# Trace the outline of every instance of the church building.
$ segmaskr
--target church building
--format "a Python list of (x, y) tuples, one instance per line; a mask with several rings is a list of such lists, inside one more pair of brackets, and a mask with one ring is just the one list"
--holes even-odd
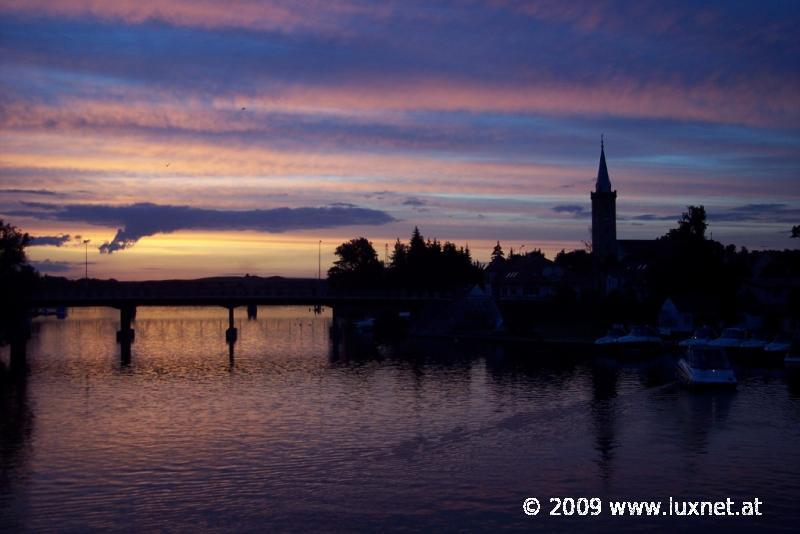
[(592, 212), (592, 251), (595, 257), (600, 260), (616, 256), (617, 252), (616, 223), (616, 200), (617, 194), (616, 190), (612, 190), (604, 152), (604, 144), (601, 137), (601, 151), (599, 167), (594, 192), (591, 192)]

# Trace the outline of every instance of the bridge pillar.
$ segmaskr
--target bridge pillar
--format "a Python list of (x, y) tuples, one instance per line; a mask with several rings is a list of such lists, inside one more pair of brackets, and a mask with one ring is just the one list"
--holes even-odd
[(120, 346), (120, 351), (121, 361), (123, 365), (129, 365), (131, 360), (132, 344), (135, 338), (135, 332), (132, 326), (132, 322), (135, 317), (136, 309), (134, 305), (125, 305), (120, 307), (120, 329), (117, 331), (116, 338)]
[(132, 322), (135, 316), (135, 306), (122, 306), (120, 309), (120, 328), (117, 333), (117, 342), (123, 345), (133, 343), (135, 336), (135, 332), (132, 326)]
[(247, 307), (247, 314), (248, 320), (253, 320), (257, 319), (257, 305), (255, 304), (248, 304)]
[(234, 306), (228, 307), (229, 322), (229, 326), (226, 332), (226, 342), (230, 344), (236, 343), (238, 336), (238, 331), (234, 324)]

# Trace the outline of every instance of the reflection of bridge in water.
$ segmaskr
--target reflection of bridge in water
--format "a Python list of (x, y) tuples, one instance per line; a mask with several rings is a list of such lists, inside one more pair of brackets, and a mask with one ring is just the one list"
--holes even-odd
[[(290, 305), (331, 308), (333, 313), (332, 336), (336, 342), (341, 321), (381, 311), (413, 311), (424, 305), (435, 302), (449, 302), (455, 300), (456, 293), (425, 291), (385, 290), (375, 291), (332, 291), (324, 280), (250, 277), (239, 277), (137, 282), (121, 282), (113, 280), (72, 281), (46, 278), (32, 300), (33, 308), (111, 307), (120, 310), (120, 325), (116, 338), (120, 345), (123, 360), (129, 359), (135, 336), (133, 324), (138, 306), (219, 306), (227, 309), (229, 322), (225, 337), (232, 353), (238, 334), (234, 321), (234, 308), (246, 306), (249, 320), (257, 317), (257, 306), (285, 306)], [(24, 351), (24, 345), (13, 352)]]

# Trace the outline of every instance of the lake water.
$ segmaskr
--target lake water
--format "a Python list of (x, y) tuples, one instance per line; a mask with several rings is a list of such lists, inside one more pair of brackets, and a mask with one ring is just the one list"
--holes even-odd
[[(224, 341), (228, 318), (225, 309), (140, 308), (135, 323), (136, 339), (130, 364), (122, 365), (116, 341), (118, 313), (104, 309), (72, 310), (68, 320), (36, 319), (25, 373), (9, 370), (7, 348), (0, 359), (0, 529), (36, 531), (122, 530), (127, 531), (334, 530), (476, 530), (517, 529), (631, 531), (653, 526), (686, 530), (792, 529), (800, 518), (800, 385), (788, 378), (782, 368), (739, 370), (740, 386), (734, 391), (691, 392), (675, 385), (670, 357), (637, 364), (522, 346), (511, 348), (471, 342), (415, 341), (392, 347), (351, 347), (334, 354), (329, 341), (330, 314), (315, 315), (305, 308), (260, 308), (257, 321), (236, 315), (239, 338), (232, 361)], [(689, 500), (762, 500), (761, 517), (611, 517), (608, 499), (665, 500), (671, 497)], [(548, 517), (549, 497), (599, 497), (603, 507), (600, 516)], [(538, 497), (543, 511), (535, 517), (522, 512), (525, 497)]]

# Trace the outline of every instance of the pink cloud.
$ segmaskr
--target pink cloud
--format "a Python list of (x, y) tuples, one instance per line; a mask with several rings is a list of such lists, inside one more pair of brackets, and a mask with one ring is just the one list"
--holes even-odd
[(70, 17), (90, 17), (136, 24), (152, 20), (158, 20), (180, 26), (215, 27), (235, 27), (262, 30), (273, 30), (288, 31), (301, 28), (332, 29), (336, 27), (339, 17), (357, 10), (357, 5), (343, 0), (306, 0), (300, 5), (290, 0), (268, 2), (249, 0), (229, 0), (222, 2), (211, 0), (176, 0), (168, 2), (161, 0), (1, 0), (0, 10), (7, 12), (42, 14)]

